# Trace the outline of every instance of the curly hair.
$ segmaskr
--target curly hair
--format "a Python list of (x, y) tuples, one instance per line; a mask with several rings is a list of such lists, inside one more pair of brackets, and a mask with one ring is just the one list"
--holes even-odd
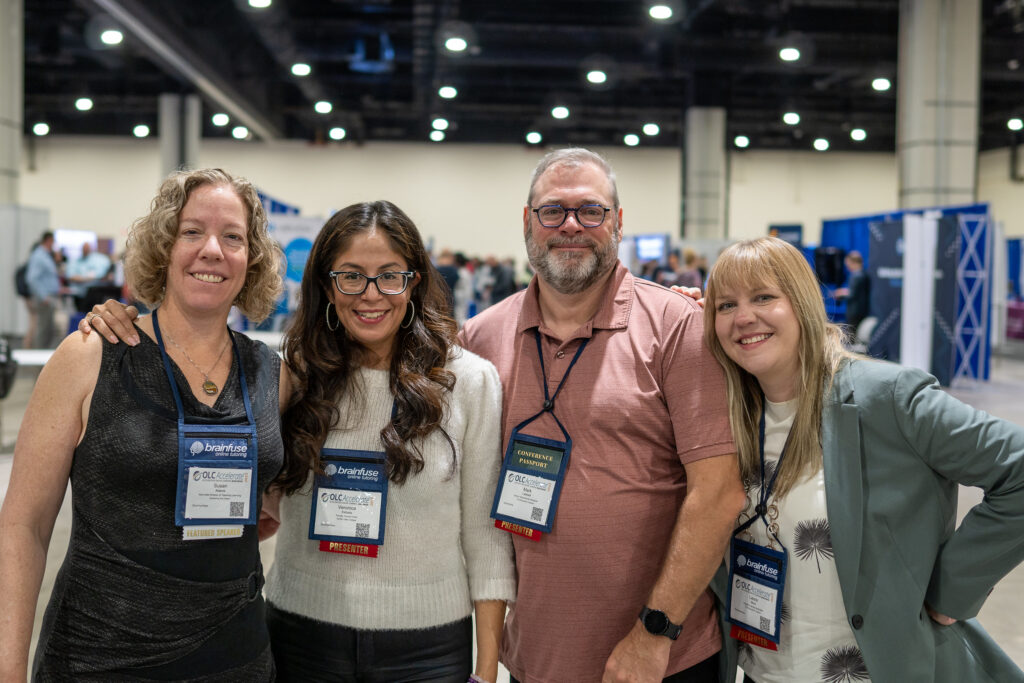
[(149, 213), (133, 222), (127, 240), (125, 260), (125, 277), (137, 299), (150, 307), (158, 306), (165, 298), (165, 287), (171, 252), (178, 236), (179, 216), (194, 190), (207, 185), (231, 187), (242, 202), (247, 214), (248, 265), (245, 282), (234, 303), (250, 320), (261, 321), (272, 313), (283, 286), (280, 271), (282, 256), (280, 248), (269, 235), (267, 217), (255, 188), (247, 179), (233, 177), (222, 169), (208, 168), (174, 172), (163, 182), (151, 204)]
[(294, 376), (295, 395), (282, 418), (282, 433), (286, 448), (285, 463), (275, 482), (286, 495), (304, 487), (310, 471), (323, 472), (319, 454), (328, 433), (339, 421), (338, 399), (353, 388), (353, 376), (364, 356), (341, 325), (334, 332), (325, 327), (324, 314), (333, 284), (328, 275), (332, 264), (357, 235), (376, 230), (386, 235), (394, 249), (421, 278), (409, 294), (416, 311), (411, 325), (398, 329), (389, 369), (389, 384), (397, 406), (393, 420), (379, 432), (386, 455), (388, 478), (395, 483), (403, 483), (411, 472), (419, 473), (425, 466), (417, 442), (439, 428), (452, 448), (452, 472), (455, 467), (455, 446), (441, 425), (447, 396), (455, 385), (455, 374), (445, 368), (456, 335), (457, 325), (450, 316), (443, 281), (432, 264), (416, 226), (404, 212), (388, 201), (358, 203), (341, 210), (327, 221), (315, 239), (302, 277), (300, 305), (284, 339), (284, 357)]
[(800, 337), (796, 351), (800, 366), (799, 386), (808, 389), (800, 392), (798, 406), (786, 447), (786, 459), (780, 467), (775, 486), (776, 496), (781, 498), (804, 476), (814, 473), (822, 466), (821, 437), (821, 418), (825, 394), (843, 361), (853, 356), (842, 345), (843, 333), (840, 327), (828, 321), (818, 280), (808, 262), (798, 250), (783, 240), (772, 237), (762, 237), (733, 244), (721, 254), (709, 274), (705, 297), (704, 320), (704, 341), (725, 371), (730, 420), (744, 480), (759, 472), (760, 456), (757, 437), (762, 407), (760, 386), (756, 378), (728, 357), (716, 333), (717, 301), (724, 289), (767, 286), (777, 287), (788, 298), (799, 325)]

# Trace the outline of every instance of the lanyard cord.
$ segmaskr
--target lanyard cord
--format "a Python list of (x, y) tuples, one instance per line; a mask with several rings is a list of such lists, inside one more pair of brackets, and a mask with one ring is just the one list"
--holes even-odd
[(543, 357), (540, 333), (538, 329), (535, 333), (536, 344), (541, 367), (541, 376), (545, 399), (541, 411), (521, 422), (513, 430), (518, 431), (523, 427), (538, 418), (545, 412), (550, 412), (566, 440), (571, 443), (570, 437), (562, 424), (554, 413), (554, 406), (555, 400), (562, 389), (570, 373), (590, 339), (584, 339), (580, 345), (558, 385), (553, 395), (549, 395), (546, 373)]
[(758, 501), (755, 507), (755, 515), (749, 519), (736, 530), (734, 536), (747, 529), (758, 519), (762, 520), (768, 533), (782, 546), (781, 539), (772, 531), (767, 519), (768, 503), (774, 488), (788, 444), (788, 438), (781, 451), (777, 460), (775, 469), (770, 480), (766, 486), (765, 447), (766, 415), (766, 400), (762, 391), (761, 398), (761, 411), (759, 423), (759, 450), (760, 472), (760, 486), (758, 494)]

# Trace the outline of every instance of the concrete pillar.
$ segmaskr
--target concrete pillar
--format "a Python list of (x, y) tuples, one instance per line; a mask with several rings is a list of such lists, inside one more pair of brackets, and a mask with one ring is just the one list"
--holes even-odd
[(159, 98), (159, 126), (161, 166), (161, 180), (175, 170), (197, 167), (201, 133), (201, 103), (197, 95), (182, 96), (174, 94), (161, 94)]
[(0, 0), (0, 205), (17, 203), (19, 196), (18, 186), (23, 139), (24, 11), (23, 0)]
[(725, 238), (726, 229), (726, 197), (727, 159), (725, 149), (726, 109), (716, 107), (690, 107), (686, 112), (685, 134), (686, 138), (684, 178), (684, 237), (688, 240)]
[(897, 147), (899, 166), (899, 199), (901, 209), (974, 203), (976, 198), (977, 133), (979, 109), (980, 53), (980, 0), (901, 0), (899, 20)]

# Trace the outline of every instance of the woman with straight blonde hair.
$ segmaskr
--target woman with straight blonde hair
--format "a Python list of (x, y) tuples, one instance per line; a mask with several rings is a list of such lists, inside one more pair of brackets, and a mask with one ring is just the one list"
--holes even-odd
[[(819, 283), (803, 255), (785, 241), (769, 237), (737, 243), (722, 253), (709, 275), (705, 304), (705, 341), (726, 371), (730, 415), (748, 499), (731, 546), (728, 569), (720, 572), (713, 585), (723, 604), (727, 680), (738, 660), (749, 681), (768, 683), (787, 681), (1024, 681), (1024, 675), (973, 619), (994, 584), (1024, 557), (1024, 429), (967, 406), (940, 389), (936, 379), (921, 371), (852, 355), (842, 349), (843, 330), (827, 321)], [(986, 495), (955, 531), (958, 483), (984, 488)]]

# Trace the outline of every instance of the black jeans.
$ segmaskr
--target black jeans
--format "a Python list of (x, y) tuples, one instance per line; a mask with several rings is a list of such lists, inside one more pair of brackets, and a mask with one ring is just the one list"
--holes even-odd
[(472, 625), (469, 617), (454, 623), (428, 629), (375, 631), (354, 629), (318, 621), (281, 610), (267, 604), (267, 623), (279, 681), (283, 683), (465, 683), (471, 671)]
[[(663, 679), (663, 683), (717, 683), (719, 667), (718, 664), (719, 655), (716, 654), (693, 666)], [(511, 683), (520, 683), (516, 678), (511, 677)]]

